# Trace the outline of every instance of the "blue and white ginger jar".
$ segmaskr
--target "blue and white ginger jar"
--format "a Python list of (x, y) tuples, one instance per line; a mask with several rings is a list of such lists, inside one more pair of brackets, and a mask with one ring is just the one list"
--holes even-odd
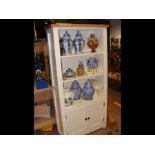
[(93, 86), (93, 85), (89, 79), (88, 79), (85, 84), (83, 90), (83, 95), (84, 99), (88, 100), (92, 100), (93, 98), (93, 97), (95, 90)]
[(63, 34), (63, 39), (62, 43), (63, 45), (64, 51), (63, 55), (68, 55), (72, 53), (73, 41), (71, 39), (70, 35), (66, 30), (64, 36)]
[(81, 95), (82, 89), (80, 87), (79, 83), (75, 80), (74, 80), (71, 85), (71, 90), (73, 90), (74, 94), (74, 100), (79, 100)]
[(84, 39), (83, 39), (81, 34), (78, 30), (75, 37), (75, 41), (74, 39), (73, 43), (75, 50), (75, 54), (79, 54), (83, 52), (84, 47), (85, 43)]

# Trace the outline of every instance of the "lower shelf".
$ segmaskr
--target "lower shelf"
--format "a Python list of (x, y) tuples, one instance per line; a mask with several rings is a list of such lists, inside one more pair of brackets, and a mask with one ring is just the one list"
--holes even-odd
[(53, 125), (56, 124), (56, 120), (55, 117), (53, 117), (49, 119), (39, 118), (34, 119), (34, 130), (36, 130), (40, 129), (49, 125)]
[(95, 93), (93, 99), (94, 100), (85, 100), (85, 99), (81, 97), (81, 99), (79, 100), (74, 100), (73, 104), (68, 106), (66, 106), (66, 110), (70, 111), (71, 109), (71, 111), (75, 109), (79, 108), (85, 104), (94, 104), (99, 102), (103, 102), (104, 100), (104, 95), (100, 95), (102, 94), (98, 95), (99, 94)]

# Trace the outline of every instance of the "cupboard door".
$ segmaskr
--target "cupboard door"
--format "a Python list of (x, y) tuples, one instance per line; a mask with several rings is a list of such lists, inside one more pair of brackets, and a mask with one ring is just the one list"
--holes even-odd
[(69, 111), (67, 113), (67, 117), (66, 115), (67, 122), (68, 134), (74, 135), (78, 134), (78, 135), (82, 134), (86, 134), (86, 127), (87, 129), (86, 124), (87, 126), (86, 121), (86, 106), (83, 106), (75, 110)]
[(104, 121), (104, 108), (103, 103), (97, 103), (93, 104), (87, 105), (87, 125), (89, 132), (90, 132), (94, 131), (103, 127)]

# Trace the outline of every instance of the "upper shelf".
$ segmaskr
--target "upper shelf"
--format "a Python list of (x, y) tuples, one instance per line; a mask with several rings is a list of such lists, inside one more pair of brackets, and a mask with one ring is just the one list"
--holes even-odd
[(109, 25), (105, 24), (52, 24), (48, 26), (47, 25), (47, 29), (53, 27), (109, 27)]
[(105, 54), (102, 52), (98, 52), (94, 53), (88, 52), (84, 52), (86, 53), (78, 54), (64, 55), (61, 56), (61, 59), (68, 58), (78, 57), (85, 56), (91, 56), (92, 54), (92, 56), (101, 54)]

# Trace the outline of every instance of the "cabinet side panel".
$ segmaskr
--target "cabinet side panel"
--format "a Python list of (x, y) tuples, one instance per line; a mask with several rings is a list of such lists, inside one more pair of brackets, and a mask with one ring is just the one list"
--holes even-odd
[(104, 106), (105, 110), (104, 113), (105, 111), (104, 119), (105, 117), (105, 125), (104, 128), (106, 126), (107, 120), (107, 99), (108, 85), (108, 76), (107, 75), (108, 71), (107, 66), (108, 68), (108, 63), (107, 60), (108, 60), (107, 56), (108, 58), (107, 53), (107, 28), (103, 28), (103, 40), (104, 54), (104, 62), (103, 60), (104, 65), (103, 63), (104, 69), (104, 100), (105, 108)]
[(54, 45), (53, 37), (51, 36), (53, 36), (53, 32), (52, 29), (49, 29), (47, 32), (48, 43), (49, 53), (50, 70), (52, 84), (53, 90), (54, 103), (55, 107), (56, 119), (57, 123), (57, 127), (60, 133), (62, 133), (63, 129), (62, 127), (62, 123), (60, 105), (60, 101), (58, 95), (59, 97), (58, 87), (57, 89), (58, 85), (57, 75), (56, 66), (56, 62), (55, 58)]
[(53, 37), (54, 45), (54, 49), (56, 64), (56, 73), (55, 77), (56, 75), (58, 82), (57, 89), (58, 87), (58, 97), (60, 101), (59, 106), (60, 104), (61, 118), (62, 120), (63, 134), (67, 134), (67, 126), (65, 114), (65, 110), (64, 95), (63, 85), (62, 72), (61, 63), (60, 50), (60, 46), (59, 39), (60, 41), (59, 34), (59, 29), (57, 28), (53, 28), (53, 33), (54, 39)]

